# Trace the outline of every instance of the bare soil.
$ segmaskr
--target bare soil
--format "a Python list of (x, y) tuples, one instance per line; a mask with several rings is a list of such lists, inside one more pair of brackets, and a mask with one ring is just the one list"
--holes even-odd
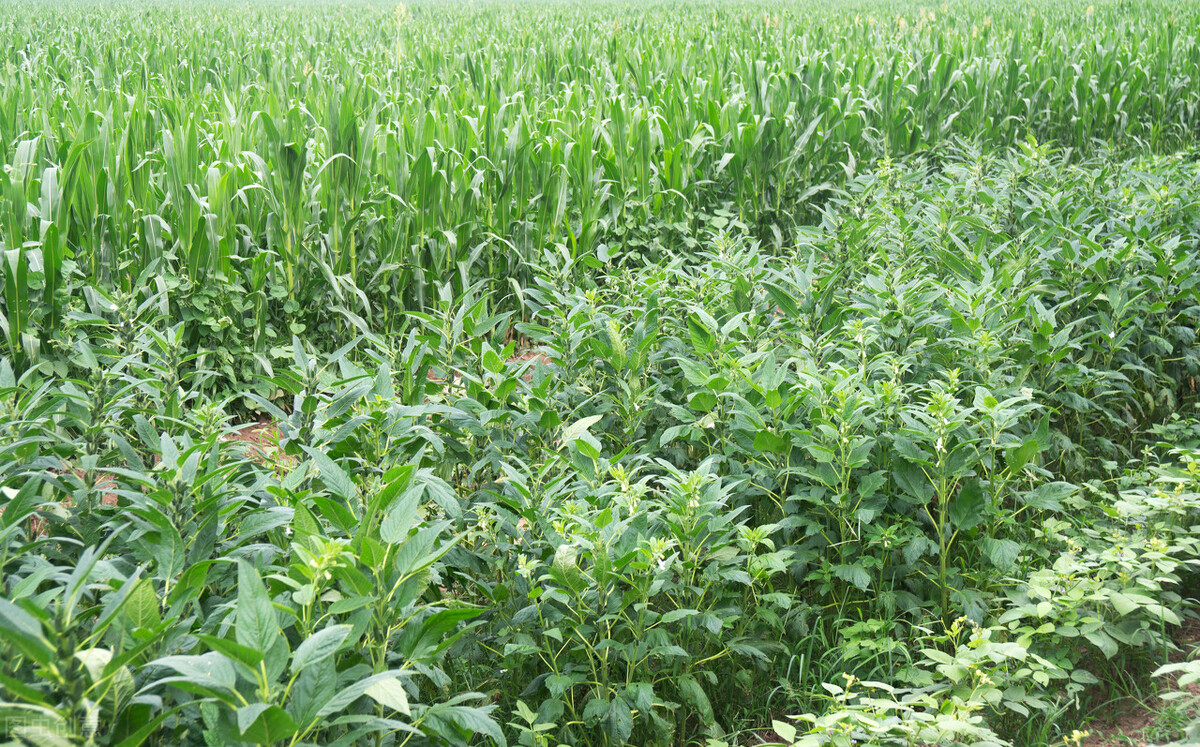
[[(1100, 715), (1088, 727), (1089, 735), (1081, 741), (1080, 747), (1148, 747), (1161, 741), (1161, 729), (1156, 728), (1168, 710), (1185, 704), (1178, 701), (1165, 701), (1156, 696), (1143, 701), (1129, 699), (1118, 701), (1108, 713)], [(1174, 638), (1179, 650), (1172, 655), (1171, 661), (1183, 661), (1200, 643), (1200, 620), (1188, 619)], [(1157, 684), (1164, 693), (1179, 690), (1175, 676), (1158, 678)], [(1191, 684), (1186, 689), (1192, 696), (1200, 697), (1200, 684)], [(1194, 718), (1197, 705), (1193, 704), (1189, 707)]]

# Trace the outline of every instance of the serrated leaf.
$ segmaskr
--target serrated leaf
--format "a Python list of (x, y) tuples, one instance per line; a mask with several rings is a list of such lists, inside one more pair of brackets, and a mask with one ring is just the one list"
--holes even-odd
[(958, 531), (966, 531), (983, 522), (985, 518), (986, 503), (980, 482), (976, 480), (968, 480), (963, 484), (958, 493), (951, 502), (949, 508), (949, 516), (952, 523)]
[(1078, 489), (1075, 485), (1064, 482), (1052, 482), (1041, 485), (1023, 497), (1024, 502), (1031, 507), (1042, 510), (1061, 511), (1063, 507), (1061, 502), (1073, 494)]
[(860, 565), (847, 565), (843, 564), (834, 566), (834, 575), (838, 578), (852, 584), (859, 589), (864, 590), (870, 586), (870, 577), (866, 570)]
[(1016, 541), (986, 537), (979, 540), (981, 550), (993, 565), (1000, 569), (1005, 570), (1013, 568), (1020, 553), (1020, 546)]

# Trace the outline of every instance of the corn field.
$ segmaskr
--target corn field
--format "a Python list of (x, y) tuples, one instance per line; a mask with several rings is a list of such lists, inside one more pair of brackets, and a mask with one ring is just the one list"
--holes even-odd
[(870, 1), (845, 9), (758, 3), (545, 4), (496, 2), (391, 4), (81, 3), (56, 7), (9, 1), (0, 34), (7, 42), (0, 77), (0, 126), (6, 339), (13, 360), (34, 361), (72, 309), (70, 288), (79, 282), (129, 294), (156, 277), (197, 324), (219, 320), (261, 352), (277, 337), (274, 321), (303, 317), (310, 330), (396, 329), (404, 310), (427, 308), (447, 284), (458, 293), (480, 281), (495, 299), (520, 292), (547, 251), (572, 258), (581, 269), (610, 263), (656, 261), (669, 251), (685, 250), (696, 226), (737, 221), (776, 247), (865, 164), (938, 148), (960, 138), (999, 148), (1034, 136), (1087, 154), (1097, 141), (1161, 151), (1194, 137), (1200, 124), (1200, 46), (1195, 31), (1199, 11), (1189, 3), (944, 4), (934, 8)]

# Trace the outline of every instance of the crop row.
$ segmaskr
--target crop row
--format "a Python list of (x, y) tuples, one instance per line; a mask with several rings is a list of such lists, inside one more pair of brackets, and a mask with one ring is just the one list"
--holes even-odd
[(778, 247), (840, 184), (877, 159), (927, 150), (959, 137), (996, 147), (1034, 137), (1089, 152), (1098, 141), (1167, 150), (1194, 137), (1200, 124), (1200, 48), (1195, 35), (1196, 8), (1187, 4), (1056, 5), (952, 4), (930, 9), (878, 2), (832, 12), (813, 4), (603, 4), (586, 6), (510, 3), (261, 7), (200, 3), (148, 9), (136, 3), (52, 7), (16, 2), (0, 25), (5, 48), (0, 69), (0, 242), (4, 255), (5, 314), (21, 360), (37, 360), (71, 310), (71, 288), (83, 281), (119, 294), (160, 276), (193, 344), (226, 333), (261, 355), (296, 330), (343, 337), (347, 325), (393, 330), (403, 309), (429, 306), (446, 283), (458, 291), (480, 278), (501, 295), (527, 286), (548, 249), (596, 263), (649, 261), (694, 247), (696, 230), (736, 222)]

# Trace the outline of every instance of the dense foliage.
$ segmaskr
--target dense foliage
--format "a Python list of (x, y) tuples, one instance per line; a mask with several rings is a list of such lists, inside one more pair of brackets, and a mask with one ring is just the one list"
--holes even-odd
[(957, 3), (928, 8), (873, 0), (852, 8), (815, 3), (594, 4), (585, 9), (558, 3), (392, 4), (83, 3), (66, 5), (6, 0), (0, 33), (6, 44), (0, 78), (0, 161), (9, 165), (0, 184), (0, 224), (9, 259), (7, 354), (16, 366), (47, 357), (84, 284), (130, 293), (159, 283), (191, 349), (205, 351), (222, 395), (254, 388), (261, 358), (283, 361), (290, 336), (345, 339), (349, 326), (393, 333), (404, 326), (403, 311), (432, 303), (445, 282), (460, 292), (478, 280), (499, 296), (532, 283), (545, 249), (561, 244), (585, 274), (601, 263), (652, 261), (695, 249), (700, 227), (737, 220), (768, 245), (784, 246), (832, 190), (883, 155), (898, 158), (962, 136), (992, 146), (1014, 145), (1029, 135), (1087, 152), (1102, 140), (1117, 148), (1164, 150), (1190, 142), (1200, 125), (1200, 56), (1194, 3)]
[(1199, 12), (1188, 3), (907, 6), (877, 0), (835, 9), (762, 3), (565, 5), (547, 2), (387, 5), (82, 4), (53, 7), (9, 1), (0, 34), (9, 44), (0, 81), (3, 348), (0, 363), (0, 737), (19, 745), (737, 745), (750, 738), (796, 745), (1075, 745), (1088, 710), (1137, 677), (1199, 670), (1172, 659), (1200, 562), (1200, 303)]

